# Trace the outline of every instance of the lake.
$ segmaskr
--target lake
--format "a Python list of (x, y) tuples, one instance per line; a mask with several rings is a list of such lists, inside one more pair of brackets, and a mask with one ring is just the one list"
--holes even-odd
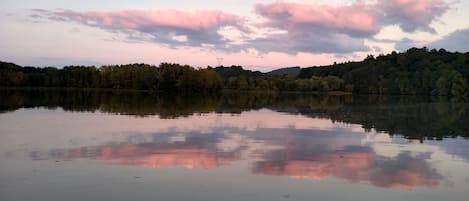
[(281, 94), (229, 93), (211, 96), (164, 96), (148, 93), (104, 91), (2, 91), (0, 99), (0, 201), (25, 200), (46, 201), (63, 200), (122, 200), (209, 201), (213, 200), (236, 201), (314, 200), (393, 201), (403, 200), (446, 201), (461, 201), (469, 199), (469, 104), (461, 100), (438, 97), (333, 96), (306, 94)]

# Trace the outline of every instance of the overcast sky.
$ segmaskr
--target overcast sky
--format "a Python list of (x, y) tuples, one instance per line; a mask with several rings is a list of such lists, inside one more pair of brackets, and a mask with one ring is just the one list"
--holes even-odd
[(242, 65), (249, 69), (265, 71), (279, 67), (323, 65), (341, 61), (360, 60), (369, 54), (389, 53), (394, 50), (403, 51), (411, 47), (444, 48), (453, 51), (469, 51), (469, 0), (359, 0), (355, 1), (333, 0), (283, 0), (186, 0), (79, 0), (0, 0), (0, 60), (13, 62), (23, 65), (45, 66), (118, 64), (139, 62), (154, 64), (165, 62), (173, 62), (201, 67), (219, 65)]

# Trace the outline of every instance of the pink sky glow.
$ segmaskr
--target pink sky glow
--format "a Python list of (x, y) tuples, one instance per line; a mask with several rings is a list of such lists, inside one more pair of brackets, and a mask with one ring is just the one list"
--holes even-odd
[(32, 0), (6, 1), (1, 3), (3, 17), (0, 21), (0, 27), (3, 31), (0, 35), (0, 42), (4, 47), (1, 51), (1, 60), (15, 62), (21, 65), (51, 66), (76, 65), (96, 65), (141, 62), (153, 64), (164, 62), (172, 62), (192, 65), (198, 67), (213, 66), (218, 64), (216, 58), (223, 58), (222, 65), (242, 65), (249, 69), (265, 71), (281, 67), (325, 65), (337, 62), (360, 60), (370, 54), (385, 54), (395, 50), (402, 51), (414, 46), (428, 46), (432, 48), (444, 48), (454, 51), (468, 51), (461, 38), (453, 35), (469, 33), (469, 2), (442, 0), (411, 0), (341, 1), (298, 1), (292, 0), (279, 2), (267, 0), (248, 1), (244, 0), (239, 1), (225, 0), (209, 4), (207, 0), (192, 1), (182, 5), (176, 2), (158, 1), (125, 1), (108, 4), (87, 0), (80, 4), (70, 0), (58, 3), (51, 0), (47, 0), (40, 4)]

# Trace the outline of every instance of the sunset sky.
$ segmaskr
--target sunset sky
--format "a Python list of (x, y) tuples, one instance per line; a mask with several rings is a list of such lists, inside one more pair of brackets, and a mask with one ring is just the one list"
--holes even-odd
[(141, 63), (158, 64), (162, 62), (172, 62), (202, 67), (218, 65), (217, 58), (222, 58), (221, 65), (241, 65), (249, 69), (265, 71), (282, 67), (323, 65), (341, 61), (360, 60), (369, 54), (389, 53), (394, 50), (403, 51), (413, 46), (435, 48), (443, 48), (453, 51), (469, 51), (469, 0), (359, 0), (355, 1), (335, 0), (326, 1), (312, 0), (219, 0), (215, 1), (203, 0), (172, 1), (154, 0), (40, 0), (1, 0), (0, 5), (0, 60), (12, 62), (22, 65), (47, 66), (120, 64), (125, 63)]

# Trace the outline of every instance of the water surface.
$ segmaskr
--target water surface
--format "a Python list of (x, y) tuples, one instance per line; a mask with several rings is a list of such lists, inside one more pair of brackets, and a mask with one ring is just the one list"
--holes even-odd
[(1, 91), (0, 108), (0, 200), (257, 200), (390, 200), (461, 201), (469, 198), (469, 105), (461, 100), (425, 97), (325, 96), (293, 94), (227, 94), (210, 97), (164, 97), (156, 94), (121, 92), (75, 91)]

